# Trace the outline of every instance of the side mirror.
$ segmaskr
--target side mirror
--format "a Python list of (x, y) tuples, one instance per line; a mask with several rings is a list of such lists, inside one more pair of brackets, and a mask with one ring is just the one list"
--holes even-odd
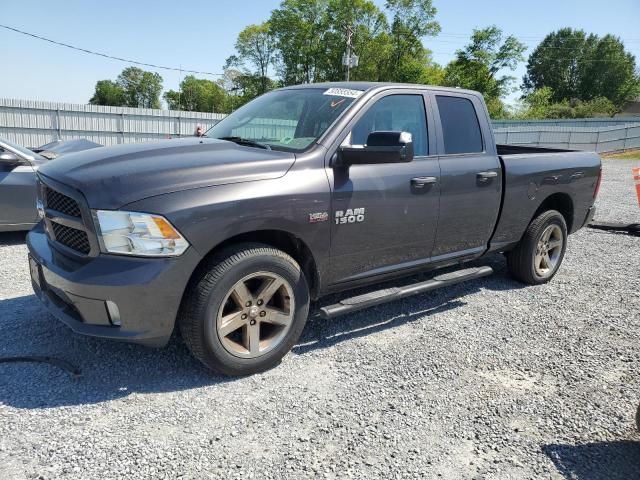
[(362, 164), (403, 163), (413, 161), (414, 151), (412, 139), (412, 135), (408, 132), (392, 131), (378, 131), (370, 133), (367, 139), (367, 144), (363, 147), (340, 147), (335, 164), (337, 166), (344, 166)]
[(4, 152), (0, 152), (0, 165), (11, 166), (15, 166), (23, 163), (21, 159), (14, 153), (10, 152), (2, 151)]

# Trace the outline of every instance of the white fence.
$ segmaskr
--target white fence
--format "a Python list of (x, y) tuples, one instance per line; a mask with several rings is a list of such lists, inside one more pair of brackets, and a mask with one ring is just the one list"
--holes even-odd
[(534, 146), (575, 150), (607, 152), (636, 148), (640, 148), (640, 121), (616, 126), (592, 127), (577, 127), (540, 125), (521, 127), (499, 128), (494, 123), (494, 135), (497, 144), (504, 144)]
[[(164, 138), (193, 135), (198, 124), (206, 129), (224, 118), (224, 114), (98, 106), (6, 99), (0, 99), (0, 137), (28, 147), (36, 147), (58, 139), (86, 138), (104, 145), (158, 140)], [(493, 126), (497, 143), (596, 151), (603, 152), (635, 148), (640, 148), (640, 117), (629, 118), (525, 121), (494, 121)], [(265, 120), (237, 129), (233, 134), (251, 138), (266, 139), (293, 136), (296, 123), (286, 120)]]
[(0, 136), (12, 142), (29, 147), (39, 146), (58, 139), (66, 140), (70, 139), (83, 138), (105, 145), (158, 140), (163, 138), (193, 135), (198, 125), (207, 128), (224, 118), (224, 114), (100, 106), (5, 99), (0, 99)]

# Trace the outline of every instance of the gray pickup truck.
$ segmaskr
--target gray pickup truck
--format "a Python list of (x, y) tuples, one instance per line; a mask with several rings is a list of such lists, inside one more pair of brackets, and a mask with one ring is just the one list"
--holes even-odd
[(225, 118), (202, 137), (108, 147), (69, 155), (43, 166), (38, 173), (41, 222), (28, 234), (29, 262), (35, 292), (51, 312), (78, 333), (162, 347), (177, 326), (191, 352), (208, 367), (229, 375), (251, 374), (272, 367), (292, 348), (304, 328), (311, 302), (333, 293), (437, 268), (459, 266), (421, 282), (348, 296), (335, 304), (316, 306), (320, 315), (331, 317), (490, 274), (491, 267), (463, 268), (464, 263), (494, 252), (505, 252), (512, 277), (531, 286), (549, 281), (556, 273), (564, 256), (568, 236), (591, 220), (601, 175), (601, 162), (597, 154), (496, 145), (483, 98), (476, 92), (418, 85), (363, 83), (330, 83), (283, 88), (261, 96)]

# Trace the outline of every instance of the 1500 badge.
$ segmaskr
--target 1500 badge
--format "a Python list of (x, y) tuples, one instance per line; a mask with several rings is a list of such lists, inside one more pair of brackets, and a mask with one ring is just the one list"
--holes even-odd
[(353, 209), (347, 209), (346, 211), (340, 210), (335, 211), (335, 221), (336, 225), (345, 224), (350, 224), (363, 222), (365, 218), (365, 208), (357, 208)]

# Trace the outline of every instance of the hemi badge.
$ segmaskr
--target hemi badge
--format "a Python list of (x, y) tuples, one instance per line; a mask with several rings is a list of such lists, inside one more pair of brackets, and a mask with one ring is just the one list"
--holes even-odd
[(327, 221), (329, 217), (328, 212), (320, 212), (316, 213), (310, 213), (309, 216), (309, 223), (314, 223)]

